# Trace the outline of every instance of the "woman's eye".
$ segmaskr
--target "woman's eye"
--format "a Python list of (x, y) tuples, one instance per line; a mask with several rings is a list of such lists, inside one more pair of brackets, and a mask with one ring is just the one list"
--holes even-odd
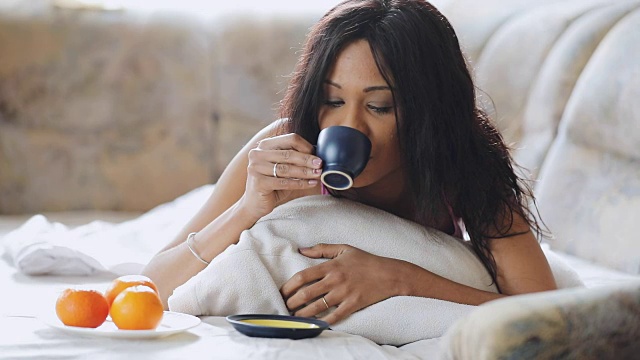
[(381, 114), (386, 114), (390, 113), (393, 108), (392, 106), (379, 107), (371, 105), (369, 105), (369, 108), (376, 113)]
[(344, 101), (336, 100), (326, 100), (324, 103), (325, 105), (333, 107), (338, 107), (343, 105), (344, 103)]

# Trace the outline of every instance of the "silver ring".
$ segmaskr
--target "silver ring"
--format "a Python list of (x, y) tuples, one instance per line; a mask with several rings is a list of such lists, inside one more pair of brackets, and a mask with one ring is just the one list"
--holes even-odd
[(327, 310), (329, 309), (329, 306), (324, 296), (321, 298), (324, 304), (325, 305)]
[(275, 163), (273, 169), (273, 176), (274, 178), (278, 178), (277, 171), (277, 169), (278, 163)]

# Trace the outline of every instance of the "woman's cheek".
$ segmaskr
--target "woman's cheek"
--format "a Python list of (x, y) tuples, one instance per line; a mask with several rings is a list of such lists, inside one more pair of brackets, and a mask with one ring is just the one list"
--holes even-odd
[(369, 185), (374, 182), (374, 178), (376, 173), (377, 166), (375, 160), (370, 159), (362, 173), (354, 180), (354, 186), (359, 187)]

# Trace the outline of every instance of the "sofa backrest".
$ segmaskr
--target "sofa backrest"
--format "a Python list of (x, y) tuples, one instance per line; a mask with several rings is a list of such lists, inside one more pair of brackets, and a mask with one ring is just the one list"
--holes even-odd
[(433, 2), (447, 18), (455, 29), (466, 56), (473, 65), (477, 62), (486, 44), (493, 35), (501, 26), (512, 18), (542, 5), (562, 2), (568, 0), (540, 0), (536, 1), (526, 0), (450, 0)]
[(555, 236), (551, 243), (552, 247), (604, 265), (635, 274), (640, 273), (640, 241), (636, 226), (640, 213), (640, 100), (640, 9), (636, 9), (621, 19), (607, 34), (599, 45), (580, 76), (572, 93), (560, 124), (559, 131), (541, 170), (541, 179), (536, 189), (541, 216)]
[(203, 184), (215, 182), (233, 156), (260, 129), (277, 118), (277, 108), (307, 31), (319, 15), (259, 16), (214, 16), (204, 19), (188, 15), (146, 14), (50, 9), (47, 1), (32, 4), (36, 11), (23, 13), (0, 12), (0, 189), (0, 214), (10, 214), (91, 209), (126, 211), (145, 211)]
[(574, 0), (538, 7), (512, 18), (501, 26), (488, 41), (477, 62), (476, 81), (480, 90), (479, 99), (483, 107), (491, 114), (507, 143), (513, 143), (517, 148), (522, 136), (522, 127), (524, 108), (532, 86), (551, 48), (571, 23), (585, 13), (595, 8), (603, 6), (600, 0)]
[(283, 97), (308, 30), (317, 19), (312, 15), (301, 15), (296, 17), (290, 16), (261, 18), (254, 16), (234, 16), (224, 19), (217, 19), (213, 25), (212, 38), (215, 43), (212, 53), (214, 64), (215, 77), (212, 84), (217, 106), (215, 111), (218, 119), (218, 134), (215, 144), (215, 155), (216, 173), (220, 174), (233, 157), (258, 131), (278, 118), (278, 110), (279, 102)]
[(125, 13), (77, 12), (54, 11), (49, 14), (16, 16), (6, 13), (0, 14), (0, 152), (0, 214), (88, 209), (143, 211), (211, 180), (213, 169), (212, 156), (213, 130), (208, 38), (201, 24), (158, 17), (135, 17)]
[(590, 10), (570, 24), (557, 40), (546, 57), (528, 95), (522, 119), (522, 136), (514, 153), (514, 158), (518, 164), (529, 170), (533, 178), (536, 178), (549, 148), (556, 135), (558, 125), (577, 80), (594, 51), (608, 31), (624, 16), (640, 6), (640, 1), (616, 3)]

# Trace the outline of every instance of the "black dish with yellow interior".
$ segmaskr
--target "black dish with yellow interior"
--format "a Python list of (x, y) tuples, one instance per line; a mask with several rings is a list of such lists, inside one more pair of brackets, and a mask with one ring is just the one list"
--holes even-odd
[(247, 314), (245, 315), (235, 315), (227, 316), (226, 319), (235, 329), (244, 334), (251, 337), (281, 338), (298, 339), (312, 338), (317, 336), (330, 326), (329, 324), (321, 320), (310, 318), (281, 315), (253, 314)]

